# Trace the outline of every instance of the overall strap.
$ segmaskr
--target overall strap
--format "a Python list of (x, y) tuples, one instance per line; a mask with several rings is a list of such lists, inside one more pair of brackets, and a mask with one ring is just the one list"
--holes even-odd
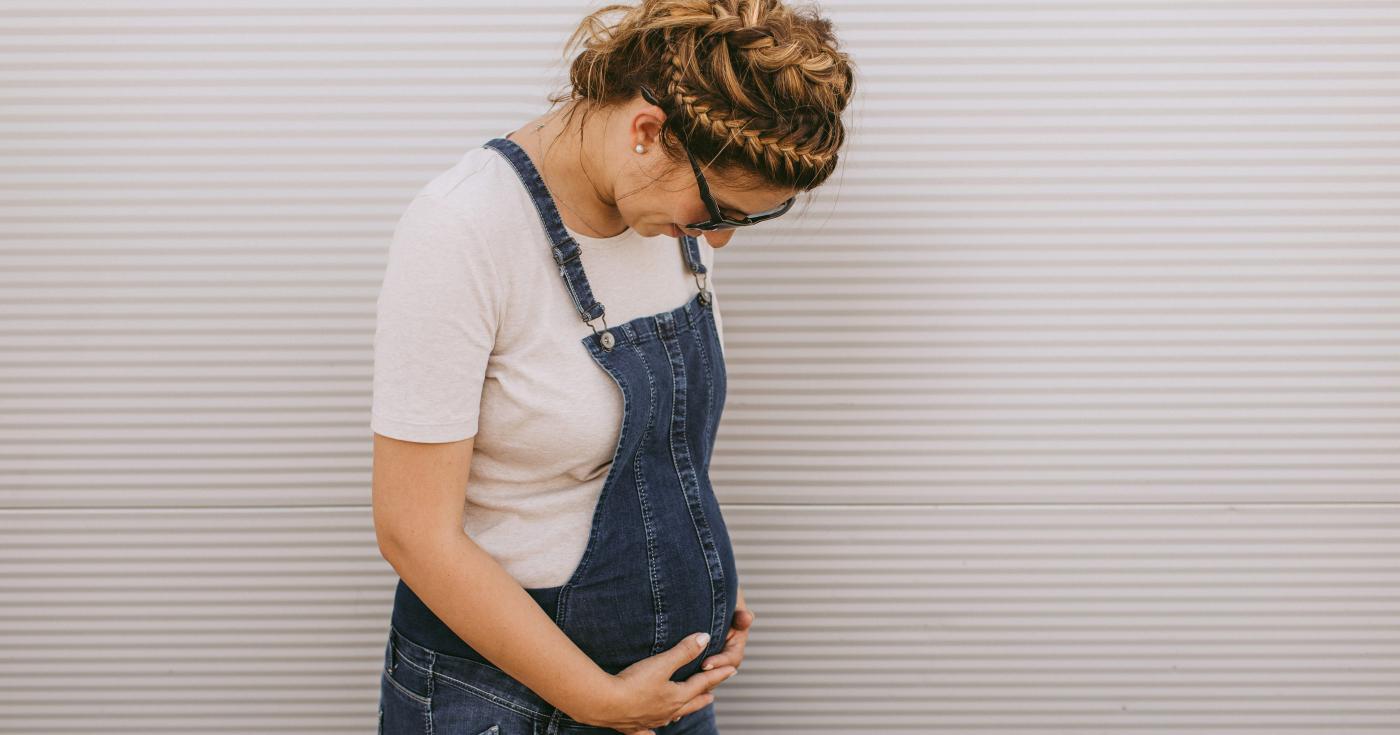
[(696, 282), (699, 289), (699, 296), (701, 304), (707, 306), (711, 303), (712, 296), (706, 285), (706, 279), (702, 277), (707, 274), (707, 269), (701, 259), (698, 242), (698, 238), (684, 234), (678, 238), (686, 262), (695, 277)]
[(678, 238), (683, 255), (689, 268), (693, 273), (698, 275), (707, 273), (707, 269), (702, 262), (698, 244), (698, 238), (688, 235), (683, 235)]
[[(568, 233), (552, 197), (541, 176), (526, 152), (515, 142), (503, 136), (486, 141), (482, 146), (496, 150), (510, 163), (525, 186), (534, 204), (551, 243), (552, 254), (581, 319), (594, 329), (596, 335), (599, 331), (592, 321), (603, 317), (606, 309), (594, 297), (582, 264), (580, 246)], [(708, 272), (702, 261), (697, 238), (683, 234), (677, 238), (686, 264), (695, 276), (703, 304), (709, 304), (710, 298), (702, 276)], [(604, 344), (611, 348), (611, 340), (606, 338)], [(608, 329), (604, 320), (604, 333)]]
[(482, 145), (494, 149), (509, 161), (529, 193), (551, 242), (552, 254), (580, 316), (586, 324), (603, 316), (605, 307), (594, 298), (580, 259), (580, 246), (568, 233), (545, 183), (528, 155), (516, 142), (504, 137), (496, 137)]

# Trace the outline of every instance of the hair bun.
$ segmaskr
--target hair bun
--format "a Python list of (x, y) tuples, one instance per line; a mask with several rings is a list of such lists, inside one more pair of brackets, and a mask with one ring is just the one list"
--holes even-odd
[(854, 67), (848, 55), (839, 51), (832, 24), (815, 6), (788, 6), (784, 0), (640, 0), (639, 4), (610, 4), (587, 14), (566, 43), (566, 48), (581, 40), (584, 48), (570, 63), (569, 93), (549, 100), (576, 102), (569, 111), (631, 103), (644, 83), (667, 116), (658, 145), (679, 169), (687, 168), (686, 154), (705, 161), (709, 168), (740, 183), (806, 191), (819, 185), (832, 175), (846, 133), (840, 118), (853, 86)]

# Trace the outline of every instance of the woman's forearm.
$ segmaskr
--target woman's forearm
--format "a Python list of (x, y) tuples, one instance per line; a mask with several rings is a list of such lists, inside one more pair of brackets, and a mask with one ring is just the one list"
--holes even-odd
[(422, 538), (386, 544), (381, 553), (425, 605), (461, 638), (493, 664), (575, 719), (585, 721), (609, 692), (614, 678), (590, 659), (560, 628), (527, 592), (494, 558), (465, 534), (448, 532), (437, 538)]

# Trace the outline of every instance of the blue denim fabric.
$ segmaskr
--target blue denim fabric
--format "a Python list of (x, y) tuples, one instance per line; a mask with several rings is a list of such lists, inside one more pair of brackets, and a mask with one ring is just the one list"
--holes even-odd
[[(673, 648), (686, 636), (706, 630), (712, 638), (703, 652), (673, 673), (672, 680), (681, 682), (700, 671), (700, 661), (722, 651), (737, 601), (739, 583), (731, 542), (707, 473), (726, 396), (726, 373), (709, 292), (698, 278), (706, 272), (695, 237), (677, 238), (686, 264), (697, 277), (698, 292), (678, 308), (602, 328), (603, 305), (593, 299), (576, 242), (568, 234), (538, 171), (522, 148), (503, 136), (484, 143), (508, 159), (532, 197), (569, 293), (582, 320), (595, 330), (580, 341), (596, 364), (616, 382), (623, 397), (624, 413), (616, 450), (597, 505), (584, 555), (569, 580), (561, 586), (525, 589), (580, 648), (607, 673), (615, 674), (640, 660)], [(498, 726), (500, 735), (617, 732), (578, 723), (490, 663), (446, 626), (401, 579), (396, 590), (382, 694), (383, 732), (481, 735)], [(658, 735), (713, 735), (714, 703), (674, 724), (656, 728)], [(396, 647), (402, 666), (390, 669)]]
[[(408, 640), (392, 625), (385, 650), (380, 689), (379, 735), (545, 735), (552, 732), (562, 735), (619, 735), (617, 730), (583, 724), (564, 716), (509, 675), (491, 665), (459, 657), (442, 654)], [(716, 735), (715, 707), (713, 703), (655, 731), (668, 735)]]

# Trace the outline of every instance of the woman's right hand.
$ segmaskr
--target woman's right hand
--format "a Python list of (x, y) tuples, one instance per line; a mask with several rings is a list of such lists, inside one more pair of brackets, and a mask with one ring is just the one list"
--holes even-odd
[(587, 724), (611, 728), (630, 735), (656, 735), (649, 728), (659, 727), (710, 704), (715, 698), (709, 691), (738, 671), (734, 666), (724, 666), (698, 673), (681, 683), (669, 679), (675, 671), (701, 654), (708, 640), (701, 642), (692, 634), (669, 650), (642, 660), (626, 668), (613, 677), (611, 690), (598, 702), (599, 708)]

